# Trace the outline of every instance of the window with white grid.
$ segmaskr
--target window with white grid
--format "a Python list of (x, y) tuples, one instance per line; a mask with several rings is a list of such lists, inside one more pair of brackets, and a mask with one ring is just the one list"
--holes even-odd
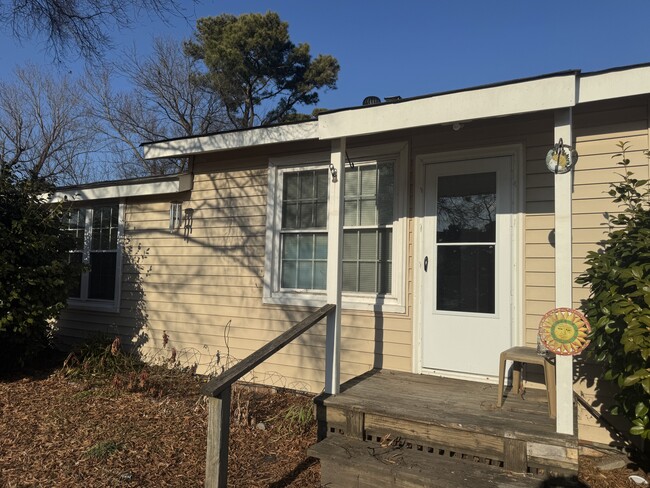
[(346, 169), (344, 204), (343, 262), (342, 266), (343, 282), (343, 291), (383, 294), (390, 294), (392, 281), (392, 250), (394, 199), (394, 159), (374, 162), (357, 164)]
[[(343, 203), (340, 210), (343, 221), (342, 277), (343, 307), (364, 310), (379, 310), (401, 312), (405, 310), (405, 295), (407, 179), (407, 144), (400, 143), (361, 148), (347, 149)], [(293, 305), (318, 306), (325, 303), (327, 285), (328, 219), (334, 212), (329, 194), (335, 184), (329, 165), (329, 153), (320, 153), (276, 158), (271, 161), (269, 169), (269, 189), (267, 205), (267, 236), (263, 294), (265, 303)]]
[(328, 191), (328, 169), (310, 169), (301, 171), (282, 171), (282, 178), (281, 281), (281, 288), (288, 289), (322, 290), (326, 289), (327, 261), (327, 213)]
[(78, 274), (69, 294), (68, 305), (106, 309), (117, 309), (119, 300), (121, 249), (119, 243), (119, 238), (121, 230), (120, 205), (116, 203), (86, 208), (72, 208), (67, 211), (63, 227), (73, 236), (75, 244), (74, 249), (70, 253), (70, 262), (78, 265)]

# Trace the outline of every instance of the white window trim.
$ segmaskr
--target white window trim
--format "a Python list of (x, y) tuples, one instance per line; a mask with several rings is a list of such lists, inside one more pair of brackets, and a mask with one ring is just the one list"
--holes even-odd
[[(116, 259), (116, 273), (114, 299), (108, 300), (81, 298), (68, 298), (67, 304), (69, 309), (73, 309), (106, 312), (119, 313), (120, 309), (122, 274), (123, 252), (124, 226), (125, 218), (125, 205), (123, 200), (118, 201), (118, 229)], [(86, 213), (86, 219), (84, 233), (83, 263), (89, 263), (90, 246), (89, 243), (91, 238), (92, 222), (92, 210), (100, 205), (89, 205), (81, 207), (91, 211)], [(88, 286), (89, 272), (82, 272), (81, 283), (82, 296), (87, 295)], [(107, 206), (115, 203), (106, 203)]]
[[(393, 225), (393, 251), (392, 262), (393, 278), (390, 294), (385, 296), (372, 293), (343, 292), (343, 309), (405, 313), (406, 307), (408, 236), (408, 144), (404, 142), (347, 149), (347, 155), (353, 163), (368, 162), (389, 157), (395, 157), (395, 187), (394, 214), (396, 218)], [(279, 197), (282, 183), (281, 172), (288, 171), (329, 167), (330, 152), (314, 153), (273, 158), (269, 162), (265, 262), (263, 286), (263, 303), (268, 304), (306, 306), (322, 306), (327, 301), (327, 291), (301, 290), (280, 290), (280, 245), (281, 211)], [(328, 192), (328, 207), (332, 201), (330, 192)]]

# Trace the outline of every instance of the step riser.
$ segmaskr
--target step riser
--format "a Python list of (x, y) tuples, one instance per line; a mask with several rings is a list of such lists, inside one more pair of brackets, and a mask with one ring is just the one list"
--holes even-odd
[(449, 484), (442, 485), (418, 478), (412, 480), (406, 479), (404, 475), (396, 473), (361, 472), (357, 469), (349, 467), (339, 462), (321, 459), (321, 485), (330, 488), (442, 488), (449, 488)]
[(377, 444), (388, 435), (392, 439), (396, 439), (407, 448), (429, 453), (433, 456), (442, 455), (501, 467), (513, 472), (538, 474), (553, 473), (568, 475), (578, 473), (578, 445), (567, 445), (563, 440), (545, 439), (534, 439), (513, 433), (502, 436), (462, 429), (462, 426), (443, 426), (389, 417), (380, 415), (318, 405), (317, 412), (320, 439), (333, 435), (341, 435)]
[(335, 435), (313, 446), (308, 451), (309, 455), (319, 458), (321, 463), (321, 484), (330, 488), (457, 488), (478, 487), (523, 488), (534, 488), (546, 486), (542, 479), (522, 474), (515, 474), (493, 466), (488, 466), (475, 463), (461, 463), (449, 458), (431, 456), (427, 454), (394, 446), (383, 446)]

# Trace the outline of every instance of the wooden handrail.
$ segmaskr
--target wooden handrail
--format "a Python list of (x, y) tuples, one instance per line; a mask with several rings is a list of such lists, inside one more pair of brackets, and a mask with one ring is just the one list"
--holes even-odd
[(262, 347), (242, 361), (222, 373), (204, 385), (201, 392), (208, 397), (208, 417), (205, 488), (226, 488), (227, 484), (228, 449), (231, 389), (232, 384), (285, 346), (308, 330), (334, 310), (336, 306), (331, 303), (322, 307)]
[(301, 335), (329, 314), (336, 306), (332, 304), (327, 304), (322, 307), (294, 326), (263, 346), (243, 360), (222, 373), (211, 380), (202, 387), (202, 393), (207, 396), (211, 397), (215, 397), (257, 366), (264, 361), (277, 352), (286, 345)]

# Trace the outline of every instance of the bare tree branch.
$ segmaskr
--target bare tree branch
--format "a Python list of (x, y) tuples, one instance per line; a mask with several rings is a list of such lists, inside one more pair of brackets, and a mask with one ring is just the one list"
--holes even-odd
[[(139, 57), (135, 49), (126, 54), (120, 66), (110, 68), (88, 70), (84, 82), (85, 91), (90, 102), (89, 111), (95, 121), (94, 130), (103, 135), (106, 145), (111, 148), (112, 165), (118, 177), (127, 177), (176, 173), (186, 169), (186, 160), (173, 159), (149, 161), (143, 159), (139, 146), (141, 142), (203, 134), (229, 128), (222, 103), (216, 95), (197, 84), (194, 75), (197, 61), (184, 54), (181, 43), (170, 39), (155, 39), (152, 54), (145, 58)], [(123, 76), (133, 88), (126, 92), (117, 92), (110, 83), (116, 76)]]
[(43, 37), (54, 58), (60, 60), (69, 56), (80, 56), (88, 60), (99, 60), (106, 49), (111, 47), (111, 31), (115, 29), (131, 28), (144, 14), (165, 19), (170, 15), (182, 16), (179, 2), (175, 0), (12, 0), (0, 3), (0, 24), (11, 31), (14, 37), (21, 40)]
[(83, 101), (79, 97), (78, 82), (65, 77), (57, 81), (34, 66), (16, 69), (14, 82), (0, 82), (0, 164), (4, 168), (13, 168), (24, 176), (56, 178), (59, 183), (76, 182), (88, 179), (91, 175), (84, 173), (90, 169), (87, 159), (94, 145), (94, 137), (89, 128)]

